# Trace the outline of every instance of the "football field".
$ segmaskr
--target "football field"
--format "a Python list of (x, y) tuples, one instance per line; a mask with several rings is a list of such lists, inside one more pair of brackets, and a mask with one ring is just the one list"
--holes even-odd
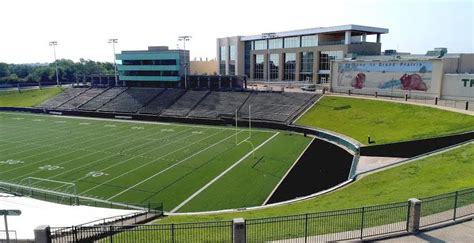
[(76, 194), (82, 197), (95, 198), (106, 201), (138, 204), (163, 203), (165, 211), (192, 211), (213, 210), (261, 205), (310, 142), (312, 138), (280, 131), (257, 129), (252, 129), (251, 134), (247, 128), (242, 127), (237, 130), (233, 127), (188, 125), (165, 123), (157, 123), (26, 114), (20, 113), (0, 113), (0, 181), (72, 194)]

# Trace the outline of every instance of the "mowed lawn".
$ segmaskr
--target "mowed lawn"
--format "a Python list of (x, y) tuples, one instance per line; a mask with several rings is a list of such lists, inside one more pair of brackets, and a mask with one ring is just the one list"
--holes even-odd
[[(141, 204), (163, 202), (165, 210), (171, 210), (181, 203), (251, 151), (252, 147), (248, 142), (241, 142), (249, 135), (246, 129), (239, 130), (238, 137), (239, 146), (235, 141), (235, 129), (226, 127), (181, 125), (177, 124), (126, 122), (121, 121), (58, 117), (53, 116), (9, 113), (0, 113), (0, 179), (4, 181), (61, 191), (66, 191), (65, 185), (34, 180), (29, 182), (24, 178), (33, 177), (75, 183), (79, 196), (98, 198), (115, 202)], [(214, 208), (244, 207), (260, 205), (278, 183), (279, 179), (268, 180), (270, 176), (282, 176), (311, 140), (300, 135), (291, 136), (301, 146), (287, 145), (293, 143), (286, 134), (276, 131), (255, 129), (249, 141), (256, 147), (264, 143), (261, 148), (255, 151), (255, 159), (252, 155), (229, 171), (229, 175), (233, 175), (234, 170), (248, 182), (252, 182), (254, 193), (248, 196), (255, 200), (239, 200), (241, 188), (234, 181), (217, 180), (214, 185), (225, 190), (233, 188), (236, 192), (226, 198), (221, 198), (226, 191), (216, 190), (213, 195), (205, 194), (209, 200), (220, 201)], [(279, 158), (280, 154), (271, 152), (266, 146), (275, 146), (288, 148), (289, 158)], [(262, 156), (267, 159), (259, 168), (246, 166)], [(190, 201), (193, 209), (210, 208), (204, 203)], [(277, 163), (279, 167), (265, 167), (265, 164)], [(227, 200), (233, 204), (227, 205)]]
[(433, 108), (399, 103), (352, 98), (341, 97), (325, 96), (312, 108), (296, 122), (297, 124), (330, 130), (340, 133), (355, 139), (364, 144), (367, 144), (367, 136), (370, 135), (372, 139), (378, 144), (433, 137), (474, 130), (474, 116), (467, 115)]
[(46, 100), (62, 92), (62, 89), (57, 87), (48, 88), (29, 90), (22, 90), (21, 92), (15, 91), (0, 91), (0, 107), (32, 107), (40, 104)]
[(246, 219), (255, 218), (260, 218), (328, 211), (406, 201), (410, 198), (422, 198), (474, 187), (474, 143), (470, 143), (459, 148), (399, 166), (391, 169), (368, 175), (341, 189), (309, 200), (286, 205), (257, 210), (251, 210), (242, 212), (185, 216), (170, 216), (156, 221), (157, 224), (188, 222), (203, 222), (219, 220), (229, 220), (242, 217)]

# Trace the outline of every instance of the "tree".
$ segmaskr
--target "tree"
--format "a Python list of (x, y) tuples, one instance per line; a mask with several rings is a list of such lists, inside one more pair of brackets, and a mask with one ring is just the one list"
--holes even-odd
[(6, 63), (0, 63), (0, 78), (2, 78), (6, 77), (10, 75), (10, 69), (8, 64)]

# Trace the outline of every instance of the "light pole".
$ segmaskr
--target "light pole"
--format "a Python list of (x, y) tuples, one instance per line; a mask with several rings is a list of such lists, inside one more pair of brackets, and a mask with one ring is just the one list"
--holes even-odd
[(114, 61), (114, 70), (115, 84), (116, 88), (118, 86), (117, 71), (116, 59), (115, 52), (115, 44), (118, 43), (118, 39), (114, 38), (116, 39), (109, 39), (108, 41), (109, 45), (111, 43), (112, 45)]
[(56, 41), (50, 41), (49, 44), (49, 46), (52, 46), (53, 48), (55, 64), (55, 68), (56, 78), (57, 86), (60, 86), (59, 79), (58, 71), (58, 67), (56, 55), (56, 47), (58, 44), (58, 42)]
[[(186, 42), (190, 40), (193, 37), (191, 36), (179, 36), (178, 39), (178, 41), (183, 41), (184, 54), (186, 54)], [(184, 81), (185, 89), (187, 89), (187, 65), (188, 65), (186, 56), (185, 55), (184, 66)]]
[(270, 89), (270, 54), (269, 39), (277, 37), (276, 33), (272, 32), (268, 32), (270, 33), (262, 33), (261, 35), (263, 39), (266, 39), (267, 43), (267, 89)]

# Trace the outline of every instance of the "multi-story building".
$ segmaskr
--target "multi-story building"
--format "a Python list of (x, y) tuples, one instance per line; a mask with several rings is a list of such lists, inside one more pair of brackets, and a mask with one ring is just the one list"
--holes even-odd
[(126, 86), (152, 86), (175, 87), (181, 86), (185, 75), (185, 67), (187, 70), (187, 74), (189, 74), (189, 50), (170, 50), (165, 46), (150, 46), (147, 50), (127, 51), (123, 51), (119, 54), (116, 54), (116, 58), (118, 62), (117, 68), (119, 72), (119, 80), (126, 82)]
[[(381, 34), (388, 34), (388, 29), (356, 25), (339, 26), (307, 29), (248, 36), (236, 36), (217, 39), (217, 51), (218, 75), (246, 75), (251, 80), (292, 81), (326, 82), (329, 80), (331, 60), (338, 60), (359, 55), (381, 55)], [(375, 42), (368, 42), (367, 35), (376, 35)]]

